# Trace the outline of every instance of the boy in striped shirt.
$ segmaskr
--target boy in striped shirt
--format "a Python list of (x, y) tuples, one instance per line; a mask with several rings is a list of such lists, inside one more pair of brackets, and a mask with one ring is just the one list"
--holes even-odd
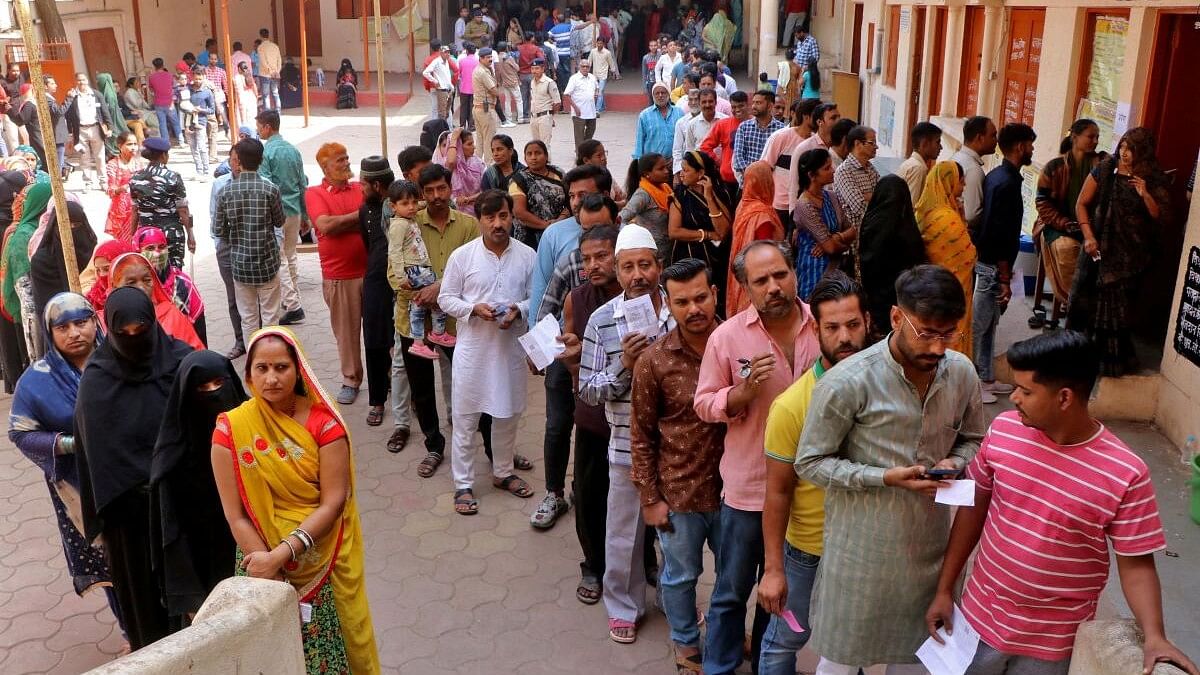
[(1161, 589), (1152, 554), (1166, 548), (1148, 468), (1142, 459), (1088, 412), (1088, 397), (1100, 367), (1096, 347), (1080, 332), (1062, 331), (1039, 335), (1011, 346), (1007, 355), (1017, 385), (1010, 397), (1017, 409), (997, 416), (967, 472), (976, 482), (975, 506), (957, 511), (935, 596), (925, 617), (934, 639), (938, 624), (952, 630), (953, 589), (965, 563), (978, 542), (979, 552), (960, 601), (963, 613), (981, 639), (968, 675), (1036, 674), (1067, 675), (1076, 631), (1081, 623), (1092, 618), (1109, 573), (1109, 543), (1115, 552), (1123, 593), (1144, 634), (1144, 673), (1149, 673), (1157, 662), (1172, 662), (1194, 675), (1198, 669), (1165, 635), (1161, 605)]

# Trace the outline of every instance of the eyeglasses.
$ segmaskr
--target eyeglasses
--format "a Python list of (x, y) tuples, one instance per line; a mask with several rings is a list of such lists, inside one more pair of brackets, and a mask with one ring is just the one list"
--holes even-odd
[(927, 343), (931, 343), (936, 341), (941, 342), (946, 345), (957, 345), (963, 338), (963, 332), (957, 330), (946, 333), (925, 332), (918, 330), (906, 313), (901, 310), (901, 313), (910, 328), (919, 340)]

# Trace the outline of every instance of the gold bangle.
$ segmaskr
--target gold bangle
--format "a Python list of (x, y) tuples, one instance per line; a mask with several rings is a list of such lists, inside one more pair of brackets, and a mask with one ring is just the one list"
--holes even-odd
[(713, 218), (724, 217), (724, 213), (722, 212), (718, 212), (714, 213), (710, 213), (708, 214), (710, 218)]

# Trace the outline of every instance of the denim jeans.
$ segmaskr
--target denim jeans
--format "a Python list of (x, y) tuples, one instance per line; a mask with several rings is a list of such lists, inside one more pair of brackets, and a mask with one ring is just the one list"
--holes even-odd
[(410, 333), (413, 340), (419, 341), (424, 339), (425, 333), (425, 320), (427, 313), (432, 317), (432, 333), (439, 334), (445, 333), (447, 316), (445, 312), (429, 309), (411, 300), (409, 305)]
[(797, 549), (785, 542), (784, 549), (785, 576), (788, 589), (786, 608), (791, 611), (806, 632), (795, 633), (781, 616), (772, 616), (763, 639), (759, 664), (759, 675), (793, 675), (796, 671), (796, 655), (804, 647), (810, 636), (809, 610), (812, 590), (820, 557)]
[(597, 112), (605, 112), (605, 98), (604, 94), (607, 78), (598, 80), (599, 97), (597, 103)]
[(673, 532), (659, 530), (658, 535), (663, 555), (663, 563), (659, 584), (662, 607), (670, 626), (670, 637), (675, 644), (688, 647), (699, 647), (700, 634), (696, 612), (696, 583), (703, 570), (703, 548), (706, 541), (714, 552), (719, 549), (719, 510), (710, 512), (670, 513), (669, 519)]
[(181, 143), (181, 135), (180, 124), (174, 105), (162, 106), (156, 106), (154, 107), (158, 123), (160, 137), (173, 143)]
[(999, 651), (980, 640), (974, 659), (965, 671), (966, 675), (1066, 675), (1070, 669), (1071, 658), (1058, 661), (1050, 661), (1028, 656), (1007, 654)]
[(197, 175), (203, 176), (207, 176), (209, 169), (209, 163), (207, 129), (207, 124), (200, 124), (191, 129), (187, 130), (185, 134), (191, 153)]
[(760, 573), (763, 557), (763, 537), (760, 511), (744, 511), (722, 504), (719, 514), (720, 541), (715, 554), (716, 579), (710, 602), (703, 670), (708, 675), (727, 675), (733, 673), (742, 662), (746, 612), (747, 603)]
[(994, 380), (993, 368), (995, 331), (1000, 317), (1000, 309), (997, 301), (999, 294), (999, 286), (996, 266), (976, 261), (975, 270), (976, 279), (973, 300), (973, 313), (972, 324), (974, 360), (979, 378), (987, 383)]
[(276, 77), (274, 78), (263, 76), (259, 77), (261, 109), (273, 109), (277, 111), (281, 110), (280, 87), (280, 78)]

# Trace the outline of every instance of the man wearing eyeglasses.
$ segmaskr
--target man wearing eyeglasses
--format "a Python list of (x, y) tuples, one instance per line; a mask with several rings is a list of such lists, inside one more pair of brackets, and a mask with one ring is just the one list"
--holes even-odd
[(950, 272), (936, 265), (921, 265), (904, 272), (897, 281), (897, 304), (890, 311), (892, 333), (887, 338), (849, 358), (822, 377), (815, 387), (794, 464), (798, 476), (826, 489), (824, 546), (812, 596), (810, 648), (822, 657), (816, 675), (854, 675), (860, 667), (888, 664), (888, 674), (924, 673), (914, 654), (928, 635), (923, 615), (936, 590), (941, 558), (949, 536), (951, 509), (934, 503), (935, 492), (942, 484), (931, 470), (962, 471), (978, 450), (985, 428), (978, 376), (969, 358), (952, 349), (963, 339), (956, 325), (967, 309), (964, 291)]
[(860, 228), (864, 215), (876, 185), (881, 177), (871, 162), (877, 152), (876, 132), (867, 126), (859, 125), (850, 130), (845, 138), (851, 153), (837, 168), (834, 175), (834, 190), (840, 198), (851, 227)]

